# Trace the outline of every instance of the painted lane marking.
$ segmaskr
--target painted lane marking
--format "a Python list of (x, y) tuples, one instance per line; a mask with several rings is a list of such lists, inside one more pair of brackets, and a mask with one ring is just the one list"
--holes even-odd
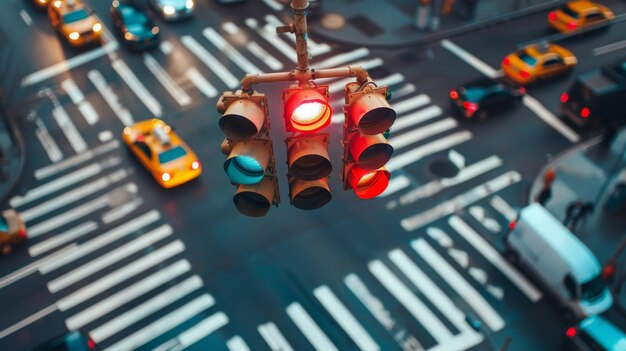
[(261, 73), (265, 73), (253, 64), (231, 45), (212, 28), (207, 26), (202, 32), (205, 37), (216, 47), (221, 51), (227, 55), (233, 62), (241, 68), (244, 73), (248, 74)]
[(416, 92), (417, 88), (416, 87), (413, 83), (406, 83), (403, 87), (392, 91), (392, 98), (401, 98), (405, 96), (410, 95)]
[(114, 140), (80, 154), (73, 156), (53, 165), (46, 166), (35, 171), (34, 175), (37, 180), (41, 180), (48, 177), (56, 174), (67, 169), (93, 159), (95, 157), (119, 148), (120, 144), (119, 140)]
[(464, 156), (455, 150), (451, 149), (448, 153), (448, 158), (458, 169), (462, 169), (466, 167), (466, 160)]
[(191, 98), (175, 81), (161, 65), (157, 61), (153, 56), (147, 53), (144, 53), (144, 63), (149, 70), (168, 92), (176, 101), (180, 106), (187, 106), (192, 102)]
[(144, 203), (143, 199), (139, 197), (129, 202), (122, 204), (122, 205), (104, 213), (101, 218), (103, 224), (109, 224), (115, 221), (119, 220), (123, 218), (137, 209)]
[(31, 26), (33, 22), (31, 17), (30, 16), (26, 11), (22, 9), (22, 10), (19, 11), (19, 13), (21, 17), (27, 26)]
[(396, 73), (391, 75), (377, 80), (377, 84), (381, 86), (390, 86), (394, 85), (399, 84), (405, 81), (405, 77), (401, 74), (400, 73)]
[(470, 331), (460, 334), (445, 342), (435, 346), (426, 351), (463, 351), (471, 349), (476, 346), (482, 343), (484, 339), (482, 335), (473, 331)]
[(383, 193), (378, 197), (386, 197), (391, 195), (411, 185), (411, 180), (404, 175), (398, 175), (400, 176), (395, 176), (391, 178), (387, 187)]
[(45, 317), (58, 310), (57, 309), (56, 305), (52, 305), (24, 319), (17, 323), (12, 326), (5, 329), (0, 332), (0, 340), (7, 336)]
[(622, 40), (622, 41), (617, 42), (600, 47), (593, 49), (592, 52), (595, 56), (603, 55), (614, 51), (626, 48), (626, 40)]
[(45, 275), (57, 269), (105, 246), (125, 236), (137, 231), (161, 218), (158, 211), (154, 210), (146, 213), (112, 229), (98, 236), (91, 240), (81, 244), (74, 250), (67, 254), (57, 258), (40, 267), (39, 271)]
[(473, 206), (469, 208), (470, 215), (478, 222), (480, 223), (493, 234), (497, 234), (501, 232), (502, 228), (497, 220), (488, 216), (484, 208), (480, 206)]
[(289, 344), (285, 338), (277, 327), (273, 322), (269, 322), (258, 326), (257, 329), (259, 333), (272, 351), (293, 351), (292, 347)]
[(13, 207), (21, 207), (31, 202), (73, 185), (81, 181), (83, 181), (100, 173), (104, 170), (111, 167), (117, 166), (122, 161), (118, 158), (112, 158), (110, 159), (99, 163), (95, 163), (68, 174), (28, 191), (24, 196), (16, 196), (10, 199), (9, 203)]
[(542, 297), (542, 293), (523, 275), (515, 268), (511, 265), (483, 238), (477, 233), (466, 223), (459, 217), (455, 215), (449, 218), (448, 222), (452, 228), (456, 231), (484, 257), (523, 292), (532, 302), (538, 302)]
[(234, 36), (233, 40), (238, 41), (238, 40), (247, 41), (246, 46), (247, 50), (251, 52), (256, 58), (264, 62), (273, 71), (279, 71), (284, 67), (282, 63), (274, 57), (257, 43), (254, 41), (247, 40), (246, 36), (239, 28), (239, 27), (232, 22), (223, 22), (222, 25), (222, 29), (226, 32), (232, 36)]
[(92, 232), (98, 229), (98, 223), (91, 221), (89, 221), (72, 228), (61, 234), (56, 235), (48, 240), (38, 243), (29, 247), (29, 254), (33, 257), (38, 256), (44, 253)]
[(397, 150), (444, 132), (455, 128), (459, 125), (454, 118), (446, 118), (423, 127), (412, 130), (409, 132), (393, 137), (388, 140), (389, 144), (396, 150)]
[(154, 351), (166, 351), (183, 350), (193, 345), (219, 329), (220, 328), (228, 324), (229, 318), (223, 312), (219, 312), (203, 320), (194, 326), (183, 332), (177, 337), (168, 341), (165, 343), (154, 349)]
[(433, 105), (417, 111), (411, 113), (398, 118), (392, 127), (392, 132), (394, 133), (398, 131), (430, 120), (437, 117), (441, 116), (443, 110), (438, 106)]
[(490, 201), (490, 205), (497, 211), (505, 218), (509, 221), (515, 220), (518, 216), (518, 212), (506, 202), (503, 198), (496, 194)]
[(61, 195), (53, 198), (36, 206), (30, 208), (21, 212), (22, 219), (27, 223), (33, 220), (60, 208), (68, 205), (76, 201), (87, 198), (88, 196), (100, 191), (126, 178), (128, 174), (126, 170), (122, 169), (114, 172), (107, 176), (102, 177), (96, 180), (76, 188)]
[(273, 10), (276, 11), (280, 11), (283, 9), (283, 5), (278, 2), (275, 0), (263, 0), (263, 2)]
[(472, 134), (468, 131), (464, 131), (446, 136), (437, 140), (403, 153), (397, 156), (392, 157), (390, 161), (385, 167), (391, 172), (395, 171), (420, 160), (435, 153), (449, 149), (455, 146), (468, 141), (472, 139)]
[(338, 350), (337, 348), (324, 333), (302, 306), (299, 303), (295, 302), (288, 306), (286, 310), (288, 315), (311, 344), (317, 351), (334, 351)]
[(162, 317), (136, 332), (105, 349), (105, 351), (119, 351), (134, 350), (163, 334), (171, 330), (214, 305), (214, 300), (210, 295), (206, 294), (195, 299), (176, 310)]
[[(318, 43), (309, 37), (307, 40), (307, 44), (309, 48), (309, 51), (312, 56), (322, 55), (331, 51), (331, 47), (325, 43)], [(271, 25), (275, 27), (286, 25), (282, 21), (272, 14), (265, 15), (265, 20)], [(295, 35), (289, 35), (288, 37), (295, 45), (296, 39)]]
[(318, 69), (334, 68), (336, 67), (354, 61), (352, 60), (360, 59), (369, 55), (370, 53), (369, 49), (365, 48), (359, 48), (352, 51), (336, 55), (314, 64), (313, 66)]
[(369, 263), (368, 267), (370, 271), (376, 278), (404, 307), (428, 332), (439, 344), (453, 337), (452, 334), (446, 327), (428, 307), (412, 293), (410, 289), (397, 278), (381, 261), (376, 260)]
[(279, 36), (275, 33), (275, 29), (270, 25), (259, 27), (258, 21), (253, 18), (247, 18), (245, 21), (246, 25), (251, 29), (256, 32), (279, 51), (288, 59), (294, 63), (297, 63), (297, 54), (295, 50), (290, 46), (278, 37)]
[(425, 94), (419, 94), (421, 95), (414, 96), (410, 98), (397, 102), (393, 102), (393, 107), (397, 114), (400, 115), (405, 113), (425, 106), (426, 105), (431, 103), (431, 100), (429, 96)]
[[(196, 274), (162, 292), (150, 299), (143, 302), (138, 306), (128, 310), (104, 324), (89, 332), (89, 336), (97, 343), (107, 339), (132, 325), (156, 312), (161, 310), (195, 291), (202, 288), (202, 280)], [(211, 295), (205, 295), (209, 299), (207, 303), (210, 307), (216, 302)], [(129, 348), (123, 350), (131, 350)]]
[(61, 86), (66, 92), (74, 104), (76, 105), (88, 124), (91, 125), (95, 124), (99, 120), (99, 116), (98, 114), (89, 101), (86, 100), (84, 95), (73, 79), (67, 79), (61, 82)]
[(423, 239), (418, 239), (411, 242), (412, 247), (430, 266), (457, 294), (467, 302), (470, 307), (476, 311), (476, 312), (492, 331), (499, 331), (505, 326), (505, 322), (501, 317), (475, 289), (446, 261)]
[(99, 92), (104, 99), (120, 120), (124, 126), (131, 126), (134, 122), (131, 113), (122, 105), (117, 94), (116, 95), (111, 86), (107, 84), (106, 80), (100, 72), (96, 70), (90, 70), (87, 75), (89, 79)]
[(44, 150), (47, 154), (51, 161), (54, 163), (61, 161), (63, 159), (63, 155), (60, 149), (50, 134), (48, 130), (41, 120), (38, 117), (35, 121), (36, 125), (35, 133), (42, 145)]
[(442, 203), (426, 211), (404, 219), (401, 222), (402, 227), (407, 231), (414, 231), (433, 222), (480, 200), (520, 181), (521, 181), (521, 176), (518, 172), (510, 171), (476, 187), (452, 199)]
[[(576, 143), (580, 141), (580, 136), (547, 109), (538, 101), (529, 95), (525, 95), (523, 98), (523, 104), (532, 111), (547, 124), (556, 130), (572, 143)], [(488, 77), (493, 78), (501, 76), (501, 72), (494, 69), (476, 57), (449, 40), (446, 39), (441, 41), (441, 46), (445, 48), (465, 62)]]
[(230, 351), (250, 351), (250, 349), (243, 339), (243, 338), (239, 336), (235, 336), (227, 341), (227, 346), (229, 350)]
[(77, 154), (83, 152), (88, 148), (86, 143), (72, 122), (69, 116), (63, 107), (59, 105), (52, 110), (52, 114), (57, 123), (62, 130), (65, 136), (74, 150)]
[(164, 55), (169, 55), (173, 52), (174, 48), (170, 41), (165, 40), (160, 43), (159, 47), (161, 51)]
[(112, 132), (109, 130), (105, 130), (99, 133), (98, 134), (98, 139), (103, 143), (105, 143), (111, 140), (113, 140), (114, 137)]
[(5, 287), (39, 270), (41, 266), (45, 265), (48, 261), (52, 261), (58, 257), (64, 255), (69, 252), (71, 252), (77, 248), (77, 244), (73, 244), (60, 250), (50, 255), (31, 263), (4, 277), (0, 279), (0, 289)]
[(202, 62), (220, 78), (229, 88), (233, 89), (239, 86), (239, 80), (218, 60), (211, 54), (191, 36), (184, 36), (180, 39), (184, 45)]
[(207, 80), (202, 75), (196, 68), (190, 67), (186, 72), (186, 76), (203, 94), (209, 98), (214, 98), (219, 94), (216, 88)]
[[(69, 330), (77, 330), (97, 319), (152, 290), (164, 285), (190, 271), (192, 266), (185, 260), (181, 260), (126, 288), (67, 319), (65, 323)], [(128, 310), (89, 332), (90, 337), (99, 342), (107, 339), (143, 319), (199, 289), (203, 286), (202, 280), (197, 276), (193, 276), (173, 286), (155, 296)]]
[(143, 84), (126, 64), (122, 59), (118, 59), (112, 62), (112, 66), (118, 74), (124, 81), (126, 84), (155, 117), (162, 117), (162, 106), (146, 88)]
[(158, 265), (184, 251), (184, 244), (180, 241), (175, 241), (170, 244), (152, 252), (145, 256), (113, 272), (57, 301), (57, 306), (60, 311), (67, 311), (83, 303), (97, 295), (125, 281), (150, 268)]
[(380, 348), (364, 328), (351, 313), (327, 286), (323, 285), (313, 291), (314, 295), (327, 311), (350, 337), (359, 348), (364, 351), (373, 351), (380, 350)]
[(127, 243), (122, 246), (110, 251), (103, 255), (83, 265), (48, 282), (47, 286), (49, 291), (53, 294), (65, 289), (99, 271), (115, 263), (123, 260), (136, 253), (149, 247), (173, 234), (173, 229), (168, 225), (163, 225)]
[(24, 78), (21, 84), (25, 87), (36, 84), (43, 81), (71, 70), (89, 62), (93, 61), (115, 51), (119, 48), (119, 44), (116, 42), (110, 42), (101, 47), (77, 56), (71, 58), (36, 72), (30, 74)]

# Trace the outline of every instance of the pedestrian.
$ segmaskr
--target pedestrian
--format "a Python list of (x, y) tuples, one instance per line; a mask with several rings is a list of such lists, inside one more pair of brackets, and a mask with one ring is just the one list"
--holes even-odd
[(552, 195), (551, 187), (556, 177), (556, 172), (551, 168), (545, 172), (543, 179), (542, 187), (540, 193), (536, 196), (535, 201), (545, 207), (545, 205)]

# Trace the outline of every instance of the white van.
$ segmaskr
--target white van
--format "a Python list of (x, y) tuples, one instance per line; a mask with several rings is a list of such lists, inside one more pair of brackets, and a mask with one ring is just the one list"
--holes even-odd
[(613, 303), (612, 295), (600, 275), (601, 267), (598, 261), (589, 249), (572, 233), (544, 208), (540, 204), (534, 203), (521, 210), (520, 216), (512, 231), (505, 237), (506, 255), (509, 260), (519, 265), (532, 275), (558, 302), (562, 311), (567, 319), (575, 318), (579, 319), (606, 311)]

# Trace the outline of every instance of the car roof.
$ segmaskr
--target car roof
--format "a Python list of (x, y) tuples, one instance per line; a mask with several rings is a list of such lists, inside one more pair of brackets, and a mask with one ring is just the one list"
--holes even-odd
[(590, 1), (582, 0), (578, 0), (580, 1), (571, 1), (566, 4), (569, 8), (575, 11), (580, 13), (590, 9), (599, 7), (594, 3)]
[(542, 241), (565, 262), (572, 268), (572, 274), (579, 283), (585, 283), (596, 277), (600, 274), (601, 270), (599, 262), (593, 254), (583, 243), (540, 204), (534, 203), (521, 210), (520, 223), (531, 228), (531, 230), (536, 236), (541, 237)]
[(580, 324), (580, 329), (593, 338), (597, 342), (606, 349), (610, 351), (626, 351), (626, 334), (612, 323), (600, 316), (594, 315), (583, 320)]

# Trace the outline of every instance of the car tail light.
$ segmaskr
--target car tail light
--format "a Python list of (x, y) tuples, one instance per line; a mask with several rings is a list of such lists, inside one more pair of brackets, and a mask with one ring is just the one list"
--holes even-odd
[(576, 22), (569, 22), (567, 25), (567, 27), (568, 29), (573, 30), (577, 28), (577, 26)]
[(508, 65), (506, 66), (510, 65), (510, 61), (508, 57), (505, 57), (502, 62), (503, 65)]
[(522, 95), (526, 95), (527, 91), (525, 87), (520, 87), (518, 90), (519, 94)]
[(520, 70), (520, 74), (523, 78), (527, 78), (530, 77), (530, 73), (528, 71), (522, 70), (521, 72)]
[(550, 21), (555, 21), (557, 20), (557, 16), (556, 12), (550, 12), (548, 17)]
[(21, 238), (25, 238), (27, 237), (27, 233), (25, 229), (26, 228), (20, 228), (18, 234)]
[(583, 109), (582, 107), (581, 113), (580, 111), (581, 117), (585, 119), (589, 117), (590, 113), (590, 109), (586, 107), (584, 107)]
[(192, 170), (196, 170), (200, 168), (200, 163), (197, 161), (193, 161), (191, 164), (191, 168)]
[(87, 344), (88, 348), (93, 350), (94, 348), (95, 350), (96, 345), (94, 341), (92, 339), (88, 339)]
[(458, 93), (456, 90), (452, 90), (449, 95), (451, 99), (455, 100), (459, 98), (459, 94)]
[(563, 103), (565, 103), (569, 100), (569, 96), (566, 92), (562, 93), (560, 97), (560, 101)]
[(470, 115), (474, 113), (478, 108), (478, 104), (470, 102), (465, 102), (464, 101), (463, 106)]
[(566, 330), (566, 335), (571, 338), (575, 336), (577, 334), (577, 330), (573, 327), (571, 327)]
[(168, 173), (166, 172), (162, 174), (161, 178), (163, 182), (167, 182), (171, 179), (171, 175)]

